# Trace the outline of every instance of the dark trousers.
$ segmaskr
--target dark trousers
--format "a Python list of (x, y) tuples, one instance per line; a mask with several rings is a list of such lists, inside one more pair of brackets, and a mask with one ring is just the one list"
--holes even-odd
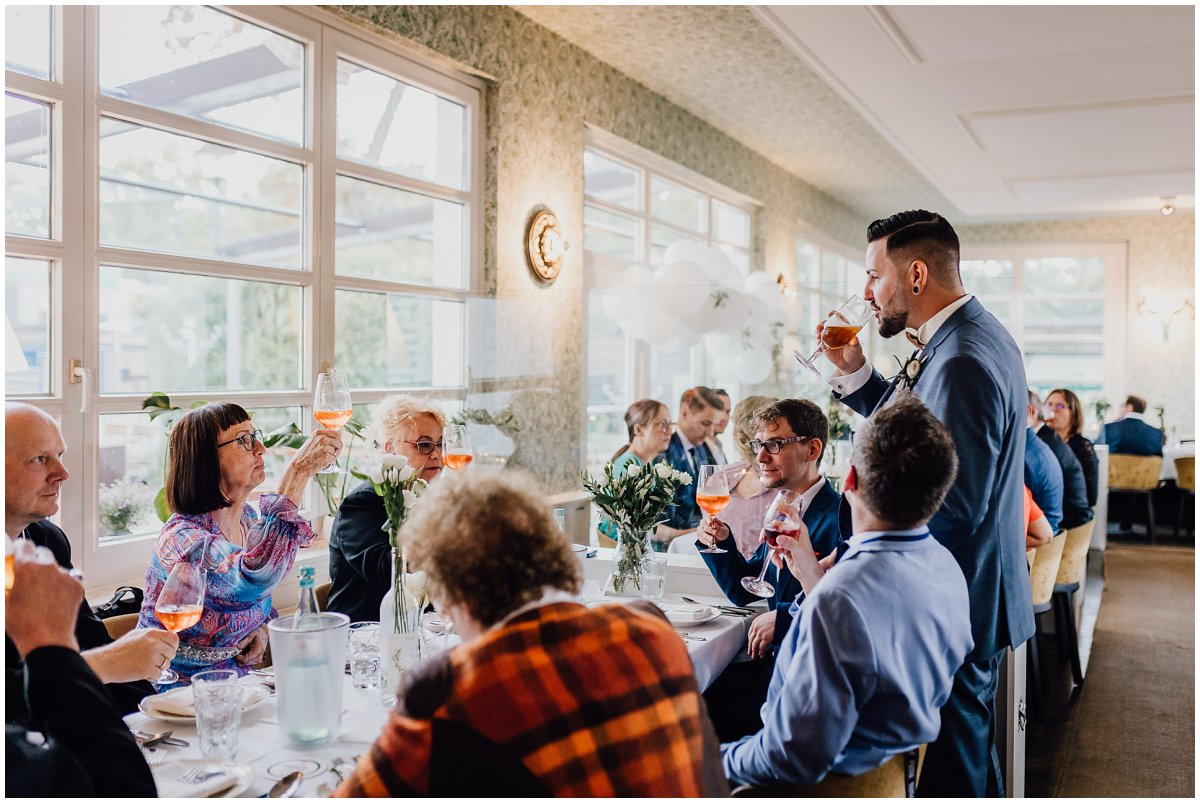
[(918, 797), (1004, 797), (1004, 783), (995, 743), (995, 714), (994, 707), (999, 665), (1005, 653), (1001, 652), (992, 658), (964, 664), (956, 673), (950, 697), (941, 710), (941, 728), (937, 739), (928, 746), (917, 791)]
[(756, 733), (762, 728), (760, 710), (765, 701), (774, 666), (774, 658), (731, 663), (703, 693), (710, 719), (721, 743), (736, 741), (744, 736)]

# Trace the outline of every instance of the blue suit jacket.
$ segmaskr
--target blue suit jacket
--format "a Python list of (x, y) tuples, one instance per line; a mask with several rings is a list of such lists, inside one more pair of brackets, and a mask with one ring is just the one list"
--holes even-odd
[[(970, 595), (973, 649), (966, 661), (988, 660), (1008, 646), (1019, 646), (1035, 632), (1025, 550), (1023, 515), (1023, 461), (1025, 445), (1027, 389), (1021, 354), (1009, 333), (974, 297), (944, 322), (924, 349), (922, 370), (913, 390), (950, 431), (959, 457), (958, 475), (929, 527), (934, 537), (953, 554), (964, 574)], [(840, 399), (862, 415), (869, 415), (896, 390), (876, 370), (863, 388)]]
[[(747, 605), (762, 599), (747, 591), (741, 584), (741, 579), (748, 576), (756, 576), (761, 569), (764, 560), (769, 560), (769, 546), (764, 542), (747, 561), (730, 540), (725, 553), (700, 553), (725, 595), (736, 605)], [(826, 480), (803, 516), (814, 549), (822, 559), (839, 546), (843, 541), (838, 519), (838, 510), (841, 497)], [(776, 611), (773, 645), (780, 644), (792, 621), (791, 602), (802, 593), (802, 586), (784, 565), (781, 570), (770, 564), (764, 577), (775, 589), (775, 594), (769, 601), (769, 607)], [(703, 544), (697, 541), (697, 549), (703, 550)]]
[(658, 459), (664, 459), (672, 468), (689, 474), (692, 478), (692, 484), (678, 486), (674, 502), (667, 510), (666, 524), (676, 529), (685, 530), (697, 527), (701, 519), (701, 512), (695, 501), (699, 465), (716, 463), (704, 443), (696, 446), (697, 468), (692, 468), (678, 434), (673, 432), (667, 450), (661, 454)]
[(1057, 532), (1063, 519), (1063, 498), (1064, 494), (1063, 473), (1060, 465), (1050, 447), (1041, 440), (1031, 428), (1026, 429), (1026, 446), (1024, 460), (1024, 472), (1025, 484), (1029, 487), (1035, 502), (1043, 512), (1052, 530)]
[(1048, 426), (1044, 426), (1035, 433), (1041, 441), (1048, 446), (1061, 467), (1063, 476), (1062, 529), (1071, 529), (1091, 521), (1094, 514), (1092, 508), (1088, 505), (1086, 485), (1082, 466), (1069, 446)]
[(1110, 453), (1149, 456), (1162, 456), (1162, 431), (1138, 419), (1122, 419), (1104, 426), (1102, 441), (1108, 445)]

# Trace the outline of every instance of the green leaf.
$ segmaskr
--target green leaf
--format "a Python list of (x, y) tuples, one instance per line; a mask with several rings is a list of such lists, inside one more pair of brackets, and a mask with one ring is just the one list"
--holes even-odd
[(167, 500), (167, 495), (165, 487), (160, 488), (154, 499), (154, 506), (155, 512), (160, 521), (165, 522), (169, 519), (171, 512)]

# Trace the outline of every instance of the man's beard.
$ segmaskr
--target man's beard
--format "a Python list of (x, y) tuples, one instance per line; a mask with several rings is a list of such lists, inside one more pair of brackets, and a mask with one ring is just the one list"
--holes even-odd
[(904, 331), (907, 324), (907, 316), (908, 310), (906, 309), (889, 315), (881, 312), (881, 316), (879, 326), (879, 334), (885, 338), (889, 338)]

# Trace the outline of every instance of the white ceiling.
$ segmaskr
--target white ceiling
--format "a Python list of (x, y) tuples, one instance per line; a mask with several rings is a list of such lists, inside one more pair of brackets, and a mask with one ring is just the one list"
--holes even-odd
[(1194, 206), (1194, 8), (1179, 6), (521, 6), (518, 10), (870, 218), (917, 205), (945, 211), (966, 222), (1157, 211), (1160, 196), (1175, 195), (1178, 207)]

